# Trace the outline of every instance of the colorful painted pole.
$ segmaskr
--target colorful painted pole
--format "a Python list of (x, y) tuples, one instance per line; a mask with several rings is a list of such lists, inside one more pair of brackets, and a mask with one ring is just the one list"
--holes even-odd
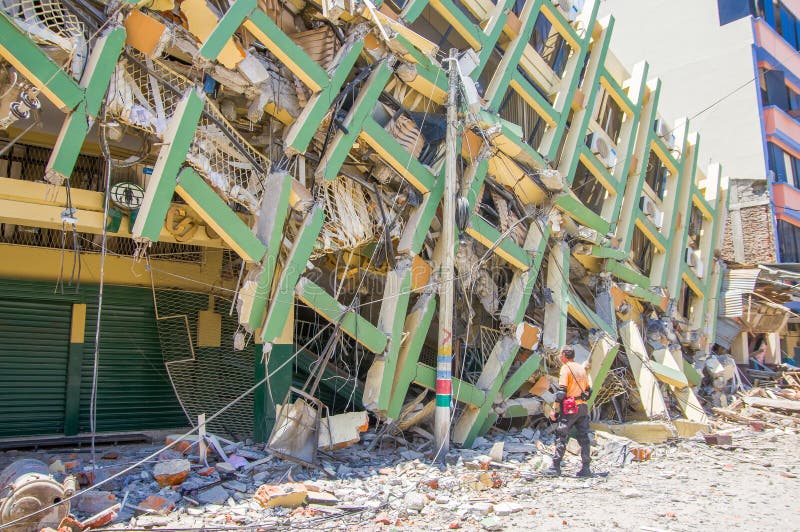
[(458, 79), (456, 50), (451, 48), (449, 60), (449, 96), (447, 108), (446, 163), (442, 217), (442, 232), (440, 243), (442, 254), (440, 266), (438, 345), (437, 362), (436, 403), (434, 420), (435, 452), (434, 461), (442, 462), (449, 449), (450, 441), (452, 385), (452, 338), (454, 277), (456, 168), (457, 102)]

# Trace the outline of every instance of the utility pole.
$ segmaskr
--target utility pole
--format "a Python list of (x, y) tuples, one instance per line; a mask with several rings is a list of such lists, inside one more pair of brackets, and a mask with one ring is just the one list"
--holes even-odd
[(452, 383), (452, 366), (454, 283), (455, 219), (456, 215), (455, 208), (457, 149), (457, 94), (458, 88), (457, 49), (450, 49), (448, 77), (449, 81), (449, 95), (447, 109), (446, 151), (444, 186), (444, 198), (442, 212), (442, 227), (440, 239), (442, 258), (440, 264), (438, 339), (436, 394), (434, 425), (434, 431), (436, 450), (434, 461), (443, 462), (450, 446)]

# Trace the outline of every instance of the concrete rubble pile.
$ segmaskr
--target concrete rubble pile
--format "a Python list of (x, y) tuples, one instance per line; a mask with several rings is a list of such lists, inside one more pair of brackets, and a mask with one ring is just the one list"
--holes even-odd
[[(568, 490), (607, 491), (614, 500), (654, 497), (660, 483), (688, 478), (687, 471), (732, 471), (730, 451), (757, 443), (765, 449), (798, 430), (789, 428), (763, 428), (714, 422), (716, 440), (698, 437), (658, 444), (643, 444), (598, 430), (593, 435), (593, 461), (598, 473), (593, 479), (546, 479), (539, 473), (549, 465), (554, 441), (552, 429), (494, 429), (486, 438), (478, 437), (471, 448), (450, 451), (442, 468), (425, 463), (422, 449), (429, 438), (420, 435), (396, 436), (367, 431), (361, 443), (327, 454), (321, 461), (322, 470), (299, 467), (269, 455), (260, 444), (237, 443), (224, 446), (227, 462), (209, 450), (209, 466), (200, 460), (197, 443), (183, 441), (145, 465), (95, 489), (89, 489), (72, 501), (72, 514), (64, 521), (73, 531), (100, 527), (157, 529), (162, 527), (196, 529), (222, 526), (303, 527), (335, 521), (344, 526), (359, 526), (371, 529), (417, 526), (423, 522), (432, 529), (514, 529), (515, 519), (550, 519), (567, 513), (558, 498)], [(73, 475), (85, 489), (108, 478), (161, 447), (131, 445), (98, 451), (97, 468), (90, 466), (91, 456), (86, 450), (29, 453), (48, 462), (51, 475), (57, 481)], [(578, 443), (571, 440), (564, 466), (570, 470), (579, 468)], [(798, 466), (787, 463), (774, 469), (785, 478), (796, 478)], [(652, 476), (653, 494), (644, 493), (640, 479)], [(0, 454), (0, 464), (24, 454), (20, 450)], [(657, 514), (667, 522), (675, 518), (677, 508)]]

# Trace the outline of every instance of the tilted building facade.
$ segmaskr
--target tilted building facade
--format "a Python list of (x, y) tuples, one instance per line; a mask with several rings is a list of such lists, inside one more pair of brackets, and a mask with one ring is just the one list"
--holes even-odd
[[(571, 343), (591, 365), (598, 407), (608, 375), (631, 379), (640, 393), (636, 407), (650, 417), (706, 422), (690, 386), (699, 382), (690, 357), (713, 346), (721, 268), (718, 258), (728, 194), (719, 165), (701, 168), (698, 139), (688, 120), (666, 121), (660, 114), (661, 84), (641, 62), (628, 73), (610, 51), (614, 17), (598, 18), (600, 2), (414, 0), (403, 4), (360, 2), (152, 1), (115, 3), (57, 2), (58, 16), (30, 9), (25, 0), (9, 4), (0, 18), (8, 113), (5, 174), (0, 181), (3, 314), (4, 401), (19, 420), (0, 437), (85, 432), (97, 336), (99, 340), (98, 430), (160, 428), (215, 411), (256, 382), (270, 379), (213, 430), (263, 439), (290, 384), (322, 370), (319, 391), (332, 411), (364, 407), (382, 419), (401, 419), (407, 399), (436, 388), (436, 326), (440, 249), (449, 49), (459, 50), (458, 220), (457, 283), (453, 393), (455, 443), (468, 444), (500, 418), (540, 414), (547, 404), (524, 384), (548, 372), (560, 345)], [(26, 383), (47, 381), (49, 394), (30, 402)], [(107, 285), (99, 334), (96, 327), (98, 280)], [(47, 425), (29, 422), (50, 412)], [(23, 362), (48, 352), (38, 365)]]

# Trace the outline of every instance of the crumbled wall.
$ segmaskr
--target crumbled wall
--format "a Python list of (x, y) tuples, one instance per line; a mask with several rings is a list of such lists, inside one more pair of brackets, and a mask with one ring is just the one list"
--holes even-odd
[[(721, 249), (723, 260), (748, 264), (763, 263), (776, 263), (776, 245), (767, 185), (764, 180), (736, 180), (731, 182), (731, 190), (730, 211), (725, 229), (723, 245)], [(738, 249), (734, 242), (740, 242)]]

